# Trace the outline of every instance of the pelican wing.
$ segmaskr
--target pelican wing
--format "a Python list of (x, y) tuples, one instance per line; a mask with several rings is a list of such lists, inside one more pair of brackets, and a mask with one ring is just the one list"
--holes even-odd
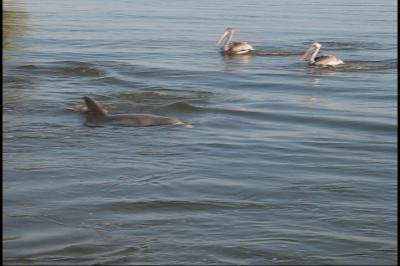
[(229, 51), (235, 53), (241, 52), (245, 52), (249, 51), (254, 50), (252, 46), (246, 42), (235, 42), (233, 43), (232, 43), (230, 48)]
[(334, 65), (343, 64), (343, 61), (339, 59), (335, 56), (331, 55), (323, 55), (315, 58), (315, 65)]

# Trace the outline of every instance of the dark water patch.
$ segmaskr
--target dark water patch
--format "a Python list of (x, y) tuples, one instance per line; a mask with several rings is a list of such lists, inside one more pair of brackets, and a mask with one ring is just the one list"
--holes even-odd
[(192, 210), (202, 210), (223, 209), (235, 207), (228, 203), (208, 202), (200, 202), (169, 200), (147, 200), (145, 201), (122, 201), (107, 203), (101, 206), (102, 209), (107, 209), (117, 211), (130, 211), (134, 210), (139, 211), (139, 210), (146, 211), (146, 210), (151, 211), (159, 210), (157, 211), (166, 210), (184, 210), (188, 211)]
[(19, 76), (15, 75), (7, 75), (7, 73), (4, 75), (3, 76), (4, 80), (2, 81), (5, 82), (8, 86), (8, 87), (12, 86), (16, 84), (24, 84), (28, 82), (28, 80), (24, 77)]
[(391, 133), (397, 131), (397, 125), (388, 123), (375, 121), (371, 120), (363, 120), (349, 119), (325, 116), (324, 117), (312, 116), (313, 117), (306, 116), (295, 115), (286, 117), (291, 121), (299, 121), (300, 123), (321, 125), (326, 127), (330, 127), (351, 129), (355, 129), (364, 131), (369, 132), (382, 132)]
[[(256, 247), (256, 245), (238, 246), (223, 246), (222, 242), (218, 246), (211, 245), (202, 248), (208, 250), (210, 254), (214, 254), (213, 257), (207, 259), (206, 261), (216, 265), (297, 265), (321, 265), (319, 264), (335, 265), (336, 260), (326, 256), (316, 256), (306, 255), (304, 243), (301, 247), (294, 238), (291, 239), (278, 240), (268, 239), (262, 240), (262, 245), (271, 247), (267, 249)], [(294, 251), (288, 254), (284, 251), (291, 247)]]
[(37, 65), (33, 64), (29, 64), (27, 65), (22, 65), (17, 67), (17, 69), (28, 70), (34, 70), (39, 68)]
[[(198, 69), (179, 67), (172, 64), (167, 64), (164, 66), (151, 66), (147, 65), (131, 64), (116, 62), (108, 62), (103, 64), (119, 75), (126, 77), (133, 77), (142, 79), (158, 79), (161, 77), (167, 79), (171, 81), (175, 79), (181, 79), (200, 78), (206, 76), (212, 76), (215, 72), (209, 69)], [(102, 64), (101, 62), (95, 63)]]
[(187, 200), (147, 200), (143, 201), (125, 200), (118, 200), (120, 201), (105, 202), (97, 207), (103, 210), (109, 210), (125, 212), (134, 210), (139, 211), (152, 211), (150, 212), (166, 210), (167, 211), (202, 211), (217, 210), (240, 209), (246, 209), (253, 208), (258, 209), (260, 208), (265, 209), (298, 209), (296, 208), (304, 209), (309, 208), (309, 204), (300, 202), (301, 203), (272, 203), (266, 202), (244, 201), (245, 200), (237, 201), (233, 200), (229, 201), (213, 200), (203, 200), (199, 201)]
[[(61, 107), (65, 104), (70, 104), (70, 102), (64, 99), (56, 100), (52, 98), (42, 97), (33, 97), (36, 95), (31, 95), (21, 94), (17, 95), (9, 93), (12, 101), (14, 97), (16, 101), (10, 102), (10, 105), (13, 104), (16, 106), (18, 105), (20, 111), (26, 114), (29, 113), (34, 114), (38, 117), (43, 114), (44, 116), (48, 116), (48, 112), (52, 112), (53, 115), (63, 113), (65, 109)], [(32, 121), (35, 122), (35, 120)], [(50, 118), (51, 120), (51, 115)]]
[(30, 91), (34, 89), (35, 87), (35, 78), (33, 78), (29, 76), (24, 75), (24, 73), (13, 73), (11, 74), (7, 72), (3, 74), (3, 83), (5, 88), (4, 93), (5, 94), (17, 94), (22, 92), (20, 91)]
[(175, 96), (171, 95), (164, 94), (159, 92), (151, 91), (148, 91), (144, 92), (140, 92), (124, 93), (120, 93), (117, 97), (121, 99), (122, 99), (139, 103), (140, 102), (156, 102), (170, 100), (182, 100), (185, 98), (184, 97), (176, 95)]
[(78, 66), (74, 67), (68, 67), (63, 70), (63, 73), (70, 75), (78, 76), (91, 77), (98, 77), (104, 75), (106, 72), (95, 67), (87, 66)]
[(395, 132), (397, 129), (397, 125), (382, 122), (363, 120), (365, 121), (358, 120), (354, 120), (346, 118), (342, 118), (325, 116), (307, 116), (296, 114), (277, 113), (267, 112), (261, 112), (241, 110), (227, 109), (211, 108), (206, 109), (210, 112), (222, 113), (230, 115), (241, 116), (246, 117), (252, 119), (259, 119), (267, 121), (269, 120), (271, 121), (293, 123), (305, 125), (320, 125), (325, 127), (336, 128), (356, 129), (365, 131), (369, 132), (373, 131), (382, 132)]
[(173, 104), (177, 102), (192, 102), (203, 103), (207, 102), (212, 92), (203, 91), (199, 91), (188, 89), (183, 88), (177, 89), (170, 89), (159, 87), (153, 87), (150, 91), (148, 87), (137, 92), (125, 92), (114, 95), (118, 100), (126, 100), (126, 101), (138, 104), (145, 104), (168, 105)]
[(198, 72), (197, 72), (186, 70), (173, 69), (157, 67), (134, 66), (133, 65), (128, 68), (130, 69), (126, 69), (124, 70), (129, 72), (122, 72), (123, 74), (144, 77), (149, 77), (153, 78), (156, 76), (161, 76), (171, 78), (177, 78), (185, 76), (198, 74)]
[(125, 92), (117, 94), (111, 95), (107, 100), (103, 101), (99, 100), (102, 105), (104, 101), (105, 106), (113, 105), (118, 112), (132, 113), (137, 112), (142, 112), (146, 113), (151, 112), (156, 112), (166, 104), (173, 102), (180, 101), (184, 101), (186, 98), (176, 93), (172, 94), (163, 93), (158, 91), (142, 91), (140, 92)]
[(50, 62), (38, 64), (30, 64), (18, 66), (16, 69), (22, 71), (26, 74), (35, 75), (39, 74), (45, 77), (53, 76), (72, 77), (100, 77), (105, 76), (107, 72), (99, 66), (95, 64), (86, 62), (74, 61), (57, 61), (53, 62)]
[(349, 185), (346, 185), (342, 183), (333, 183), (331, 184), (312, 185), (300, 184), (293, 185), (283, 188), (282, 189), (282, 190), (295, 191), (320, 192), (330, 192), (328, 191), (335, 192), (346, 192), (350, 193), (356, 191), (356, 189)]
[(59, 62), (56, 62), (49, 65), (57, 65), (56, 70), (60, 70), (62, 75), (63, 74), (68, 76), (87, 77), (100, 77), (105, 75), (106, 71), (101, 69), (100, 67), (92, 63), (83, 62), (75, 61), (63, 61)]
[[(78, 265), (82, 264), (95, 265), (108, 265), (112, 262), (118, 261), (126, 263), (127, 256), (133, 256), (129, 261), (136, 261), (134, 258), (147, 249), (147, 244), (139, 242), (137, 246), (125, 245), (121, 249), (120, 245), (116, 245), (111, 243), (100, 244), (88, 242), (90, 243), (84, 243), (65, 245), (58, 244), (51, 248), (50, 247), (45, 251), (39, 251), (20, 256), (9, 256), (4, 262), (10, 265), (18, 265), (22, 264), (33, 265), (41, 265), (45, 264), (52, 265)], [(98, 232), (101, 236), (103, 233)]]
[(125, 254), (127, 252), (135, 252), (140, 250), (140, 248), (132, 247), (119, 249), (111, 245), (90, 244), (86, 244), (82, 243), (83, 244), (69, 245), (44, 252), (44, 253), (34, 255), (37, 257), (45, 257), (49, 258), (54, 256), (54, 258), (59, 258), (65, 256), (90, 256), (88, 257), (111, 255)]
[(175, 89), (163, 88), (158, 89), (157, 91), (165, 92), (169, 94), (179, 94), (179, 96), (185, 98), (183, 99), (189, 100), (193, 102), (197, 102), (202, 103), (207, 102), (213, 94), (215, 93), (208, 90), (199, 89), (197, 88), (188, 87), (182, 86), (184, 87), (179, 87)]
[(395, 148), (391, 143), (387, 142), (379, 142), (367, 141), (369, 142), (359, 140), (356, 144), (354, 141), (343, 141), (345, 140), (340, 141), (331, 139), (322, 138), (321, 140), (307, 141), (302, 141), (301, 145), (318, 149), (331, 150), (340, 150), (352, 152), (350, 151), (366, 152), (364, 153), (371, 152), (381, 152), (385, 154), (390, 154), (390, 153), (394, 154)]
[(146, 86), (145, 84), (140, 82), (124, 79), (120, 77), (112, 76), (105, 76), (107, 77), (102, 77), (92, 80), (91, 83), (104, 85), (119, 86), (130, 88), (141, 88)]

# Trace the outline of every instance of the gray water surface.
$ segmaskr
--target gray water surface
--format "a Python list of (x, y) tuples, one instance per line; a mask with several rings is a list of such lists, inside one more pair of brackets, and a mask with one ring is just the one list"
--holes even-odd
[[(57, 1), (4, 1), (3, 70), (3, 263), (8, 264), (262, 264), (271, 265), (294, 264), (397, 264), (397, 1), (320, 1), (268, 1), (154, 0), (122, 1), (87, 0)], [(149, 113), (178, 118), (190, 122), (194, 127), (166, 126), (141, 128), (110, 126), (91, 128), (84, 125), (85, 114), (71, 110), (82, 104), (85, 94), (99, 101), (112, 113)], [(256, 49), (251, 55), (225, 56), (220, 54), (216, 42), (228, 25), (237, 29), (234, 39), (249, 41)], [(298, 59), (315, 40), (322, 44), (321, 54), (334, 54), (347, 63), (337, 68), (312, 67)]]

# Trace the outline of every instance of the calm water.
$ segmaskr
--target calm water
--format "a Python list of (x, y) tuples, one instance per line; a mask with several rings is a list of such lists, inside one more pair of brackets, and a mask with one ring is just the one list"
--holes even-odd
[[(90, 0), (84, 1), (8, 1), (4, 3), (3, 88), (3, 262), (7, 264), (244, 264), (397, 264), (397, 28), (397, 4), (395, 0), (375, 1), (344, 0), (268, 1), (156, 0), (121, 1)], [(193, 123), (193, 128), (174, 126), (139, 128), (108, 126), (88, 129), (84, 124), (84, 114), (71, 110), (82, 104), (84, 95), (89, 95), (103, 103), (111, 113), (150, 113), (180, 118)], [(336, 55), (347, 63), (338, 69), (310, 67), (298, 58), (314, 40), (322, 44), (322, 53)], [(228, 25), (237, 28), (234, 40), (248, 40), (256, 49), (252, 55), (222, 56), (215, 44)]]

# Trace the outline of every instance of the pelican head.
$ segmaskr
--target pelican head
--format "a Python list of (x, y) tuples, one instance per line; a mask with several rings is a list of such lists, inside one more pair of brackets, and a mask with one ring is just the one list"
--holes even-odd
[(309, 61), (311, 60), (311, 62), (316, 55), (320, 49), (321, 47), (321, 43), (320, 45), (317, 41), (310, 46), (301, 58), (302, 60)]
[(217, 45), (219, 45), (223, 42), (224, 38), (226, 40), (225, 43), (228, 43), (232, 37), (234, 33), (235, 29), (231, 27), (228, 27), (225, 31), (224, 33), (220, 38), (217, 43)]
[(227, 27), (226, 31), (224, 32), (232, 32), (232, 33), (236, 30), (232, 27)]
[(317, 48), (321, 48), (321, 44), (317, 42), (315, 42), (311, 45)]

